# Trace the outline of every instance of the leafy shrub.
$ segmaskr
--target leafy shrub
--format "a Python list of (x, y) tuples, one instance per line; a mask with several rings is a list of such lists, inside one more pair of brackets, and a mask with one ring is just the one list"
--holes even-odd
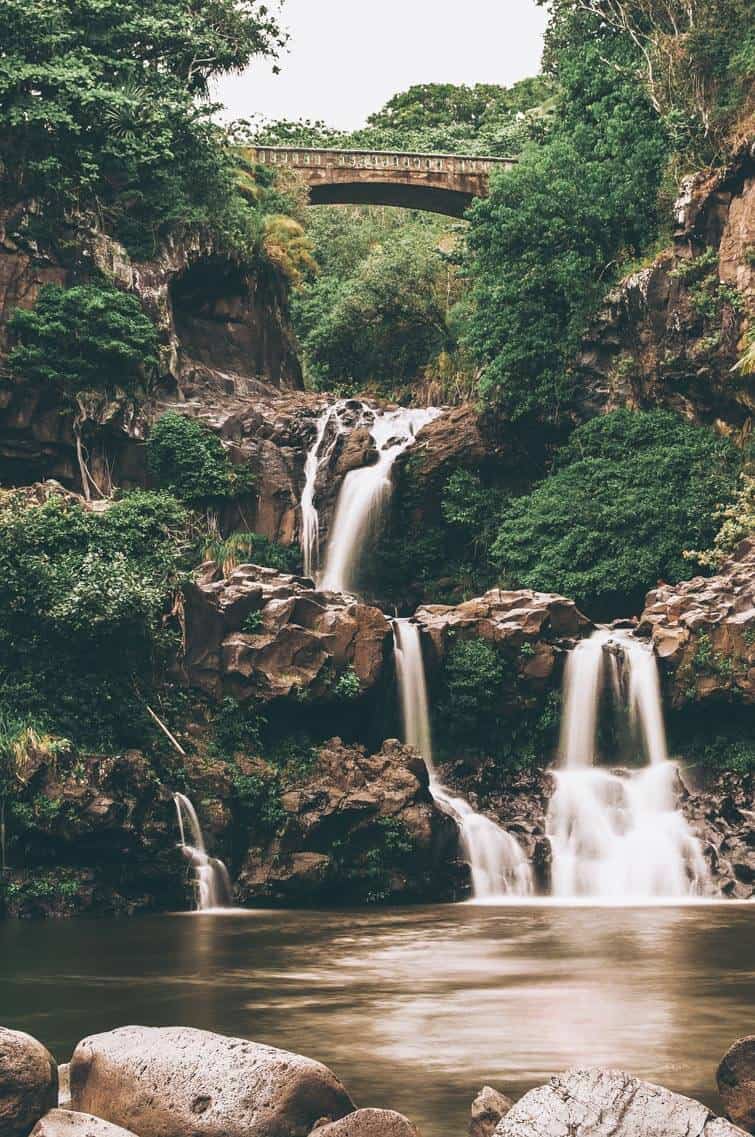
[(453, 726), (453, 731), (460, 736), (476, 731), (480, 724), (480, 720), (494, 714), (501, 701), (505, 670), (504, 662), (493, 646), (481, 639), (457, 640), (448, 652), (444, 670), (444, 687), (443, 714)]
[(52, 733), (63, 734), (76, 742), (101, 746), (142, 744), (149, 729), (144, 703), (160, 660), (158, 644), (183, 565), (187, 517), (179, 503), (167, 495), (139, 493), (114, 504), (102, 515), (57, 497), (30, 507), (13, 492), (0, 501), (0, 681), (3, 687), (3, 702), (19, 717), (41, 717)]
[(284, 546), (277, 544), (262, 534), (238, 531), (225, 538), (214, 532), (204, 543), (204, 559), (213, 561), (220, 566), (227, 577), (240, 563), (251, 563), (289, 574), (298, 572), (301, 562), (301, 554), (298, 546)]
[(230, 759), (237, 753), (258, 754), (262, 746), (262, 736), (266, 723), (265, 718), (252, 707), (242, 705), (230, 697), (225, 697), (213, 720), (213, 747), (221, 755)]
[(493, 556), (505, 580), (513, 585), (561, 593), (572, 598), (598, 618), (630, 613), (641, 606), (645, 592), (661, 578), (674, 583), (690, 573), (682, 551), (692, 544), (708, 544), (715, 533), (715, 514), (719, 503), (733, 495), (738, 457), (733, 446), (705, 429), (690, 425), (669, 412), (616, 411), (579, 427), (557, 459), (558, 470), (528, 494), (509, 503), (493, 547)]
[(157, 343), (155, 327), (143, 311), (136, 297), (109, 286), (91, 284), (68, 288), (52, 285), (43, 286), (33, 310), (15, 309), (9, 328), (18, 342), (9, 355), (9, 368), (16, 377), (32, 382), (53, 385), (70, 397), (82, 391), (133, 391), (153, 374), (157, 365)]
[(361, 686), (359, 678), (352, 666), (349, 666), (338, 678), (334, 684), (332, 690), (334, 697), (339, 700), (349, 702), (353, 701), (358, 698), (361, 693)]
[(207, 426), (195, 419), (170, 411), (165, 414), (154, 424), (147, 443), (148, 461), (151, 472), (160, 486), (192, 506), (232, 499), (250, 490), (252, 483), (250, 472), (244, 467), (234, 467), (220, 440)]
[(250, 775), (237, 772), (233, 775), (232, 782), (236, 799), (248, 825), (261, 835), (272, 836), (280, 827), (286, 816), (280, 800), (281, 787), (279, 777), (273, 772), (262, 772)]

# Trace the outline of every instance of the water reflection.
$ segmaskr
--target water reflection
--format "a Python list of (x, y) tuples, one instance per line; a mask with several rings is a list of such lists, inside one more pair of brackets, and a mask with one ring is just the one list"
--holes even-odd
[(309, 1054), (333, 1066), (361, 1105), (387, 1105), (408, 1113), (428, 1137), (456, 1137), (465, 1130), (468, 1106), (486, 1080), (515, 1096), (571, 1064), (618, 1065), (714, 1104), (714, 1071), (718, 1059), (733, 1038), (751, 1030), (755, 987), (753, 964), (755, 908), (740, 906), (632, 909), (462, 907), (344, 913), (257, 913), (39, 925), (5, 923), (0, 928), (0, 1020), (38, 1035), (64, 1060), (82, 1035), (131, 1022), (193, 1025), (242, 1035)]

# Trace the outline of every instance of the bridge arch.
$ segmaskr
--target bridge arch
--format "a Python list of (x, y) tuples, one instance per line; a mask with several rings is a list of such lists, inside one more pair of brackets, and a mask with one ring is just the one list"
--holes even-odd
[(461, 217), (474, 199), (488, 195), (490, 174), (493, 170), (510, 168), (516, 163), (514, 159), (438, 154), (417, 154), (378, 151), (275, 147), (258, 147), (251, 150), (252, 160), (260, 164), (296, 171), (308, 187), (310, 204), (363, 204), (397, 206)]

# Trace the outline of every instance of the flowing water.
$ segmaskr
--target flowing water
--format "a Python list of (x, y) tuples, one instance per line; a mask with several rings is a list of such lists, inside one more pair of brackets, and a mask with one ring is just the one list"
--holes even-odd
[[(231, 904), (232, 894), (232, 886), (227, 869), (222, 861), (207, 854), (203, 835), (194, 806), (186, 796), (180, 793), (174, 794), (182, 852), (194, 869), (197, 907), (198, 911), (205, 912), (227, 908)], [(188, 825), (190, 840), (186, 840), (186, 829)]]
[[(564, 688), (564, 713), (556, 787), (549, 809), (547, 827), (553, 854), (553, 894), (558, 897), (596, 897), (624, 901), (685, 898), (708, 894), (712, 886), (700, 845), (677, 806), (679, 778), (676, 766), (668, 760), (657, 666), (651, 647), (622, 632), (600, 630), (573, 650), (567, 663)], [(599, 763), (604, 759), (598, 744), (601, 712), (607, 700), (627, 749), (630, 762), (642, 762), (641, 768), (613, 769)]]
[[(300, 505), (301, 511), (301, 530), (300, 543), (302, 549), (304, 576), (314, 579), (319, 566), (319, 512), (316, 506), (317, 481), (320, 470), (328, 461), (332, 453), (335, 442), (342, 432), (339, 417), (343, 404), (339, 402), (329, 406), (322, 412), (317, 421), (315, 439), (307, 455), (305, 463), (305, 481)], [(332, 423), (335, 427), (334, 437), (322, 453), (325, 437)]]
[(418, 431), (439, 415), (438, 409), (410, 409), (376, 412), (370, 429), (378, 454), (377, 463), (350, 471), (346, 476), (340, 490), (327, 547), (325, 566), (318, 584), (322, 589), (335, 592), (352, 592), (356, 587), (360, 561), (369, 538), (378, 524), (392, 491), (391, 473), (395, 461), (413, 442)]
[(452, 816), (459, 827), (462, 847), (470, 866), (474, 899), (481, 900), (530, 895), (533, 891), (533, 878), (529, 862), (515, 838), (485, 815), (476, 812), (466, 800), (453, 794), (439, 779), (434, 763), (427, 688), (419, 626), (411, 621), (398, 619), (393, 621), (396, 666), (405, 741), (416, 749), (424, 758), (430, 777), (430, 791), (438, 805)]
[(461, 1137), (466, 1133), (470, 1103), (484, 1082), (516, 1096), (574, 1064), (624, 1068), (717, 1107), (714, 1069), (732, 1040), (752, 1031), (755, 1003), (755, 927), (752, 908), (725, 901), (700, 907), (627, 908), (439, 906), (426, 908), (167, 916), (132, 919), (0, 923), (0, 1021), (41, 1038), (62, 1062), (83, 1036), (129, 1023), (196, 1026), (280, 1046), (322, 1060), (339, 1074), (359, 1105), (393, 1107), (412, 1117), (424, 1137)]

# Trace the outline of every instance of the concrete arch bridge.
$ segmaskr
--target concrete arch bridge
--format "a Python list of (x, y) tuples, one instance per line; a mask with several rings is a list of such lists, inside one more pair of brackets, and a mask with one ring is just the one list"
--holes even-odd
[(512, 158), (472, 157), (442, 154), (420, 154), (359, 150), (271, 147), (250, 148), (250, 156), (256, 163), (296, 171), (309, 188), (310, 204), (363, 204), (397, 206), (461, 217), (474, 199), (487, 196), (491, 171), (512, 168), (516, 163)]

